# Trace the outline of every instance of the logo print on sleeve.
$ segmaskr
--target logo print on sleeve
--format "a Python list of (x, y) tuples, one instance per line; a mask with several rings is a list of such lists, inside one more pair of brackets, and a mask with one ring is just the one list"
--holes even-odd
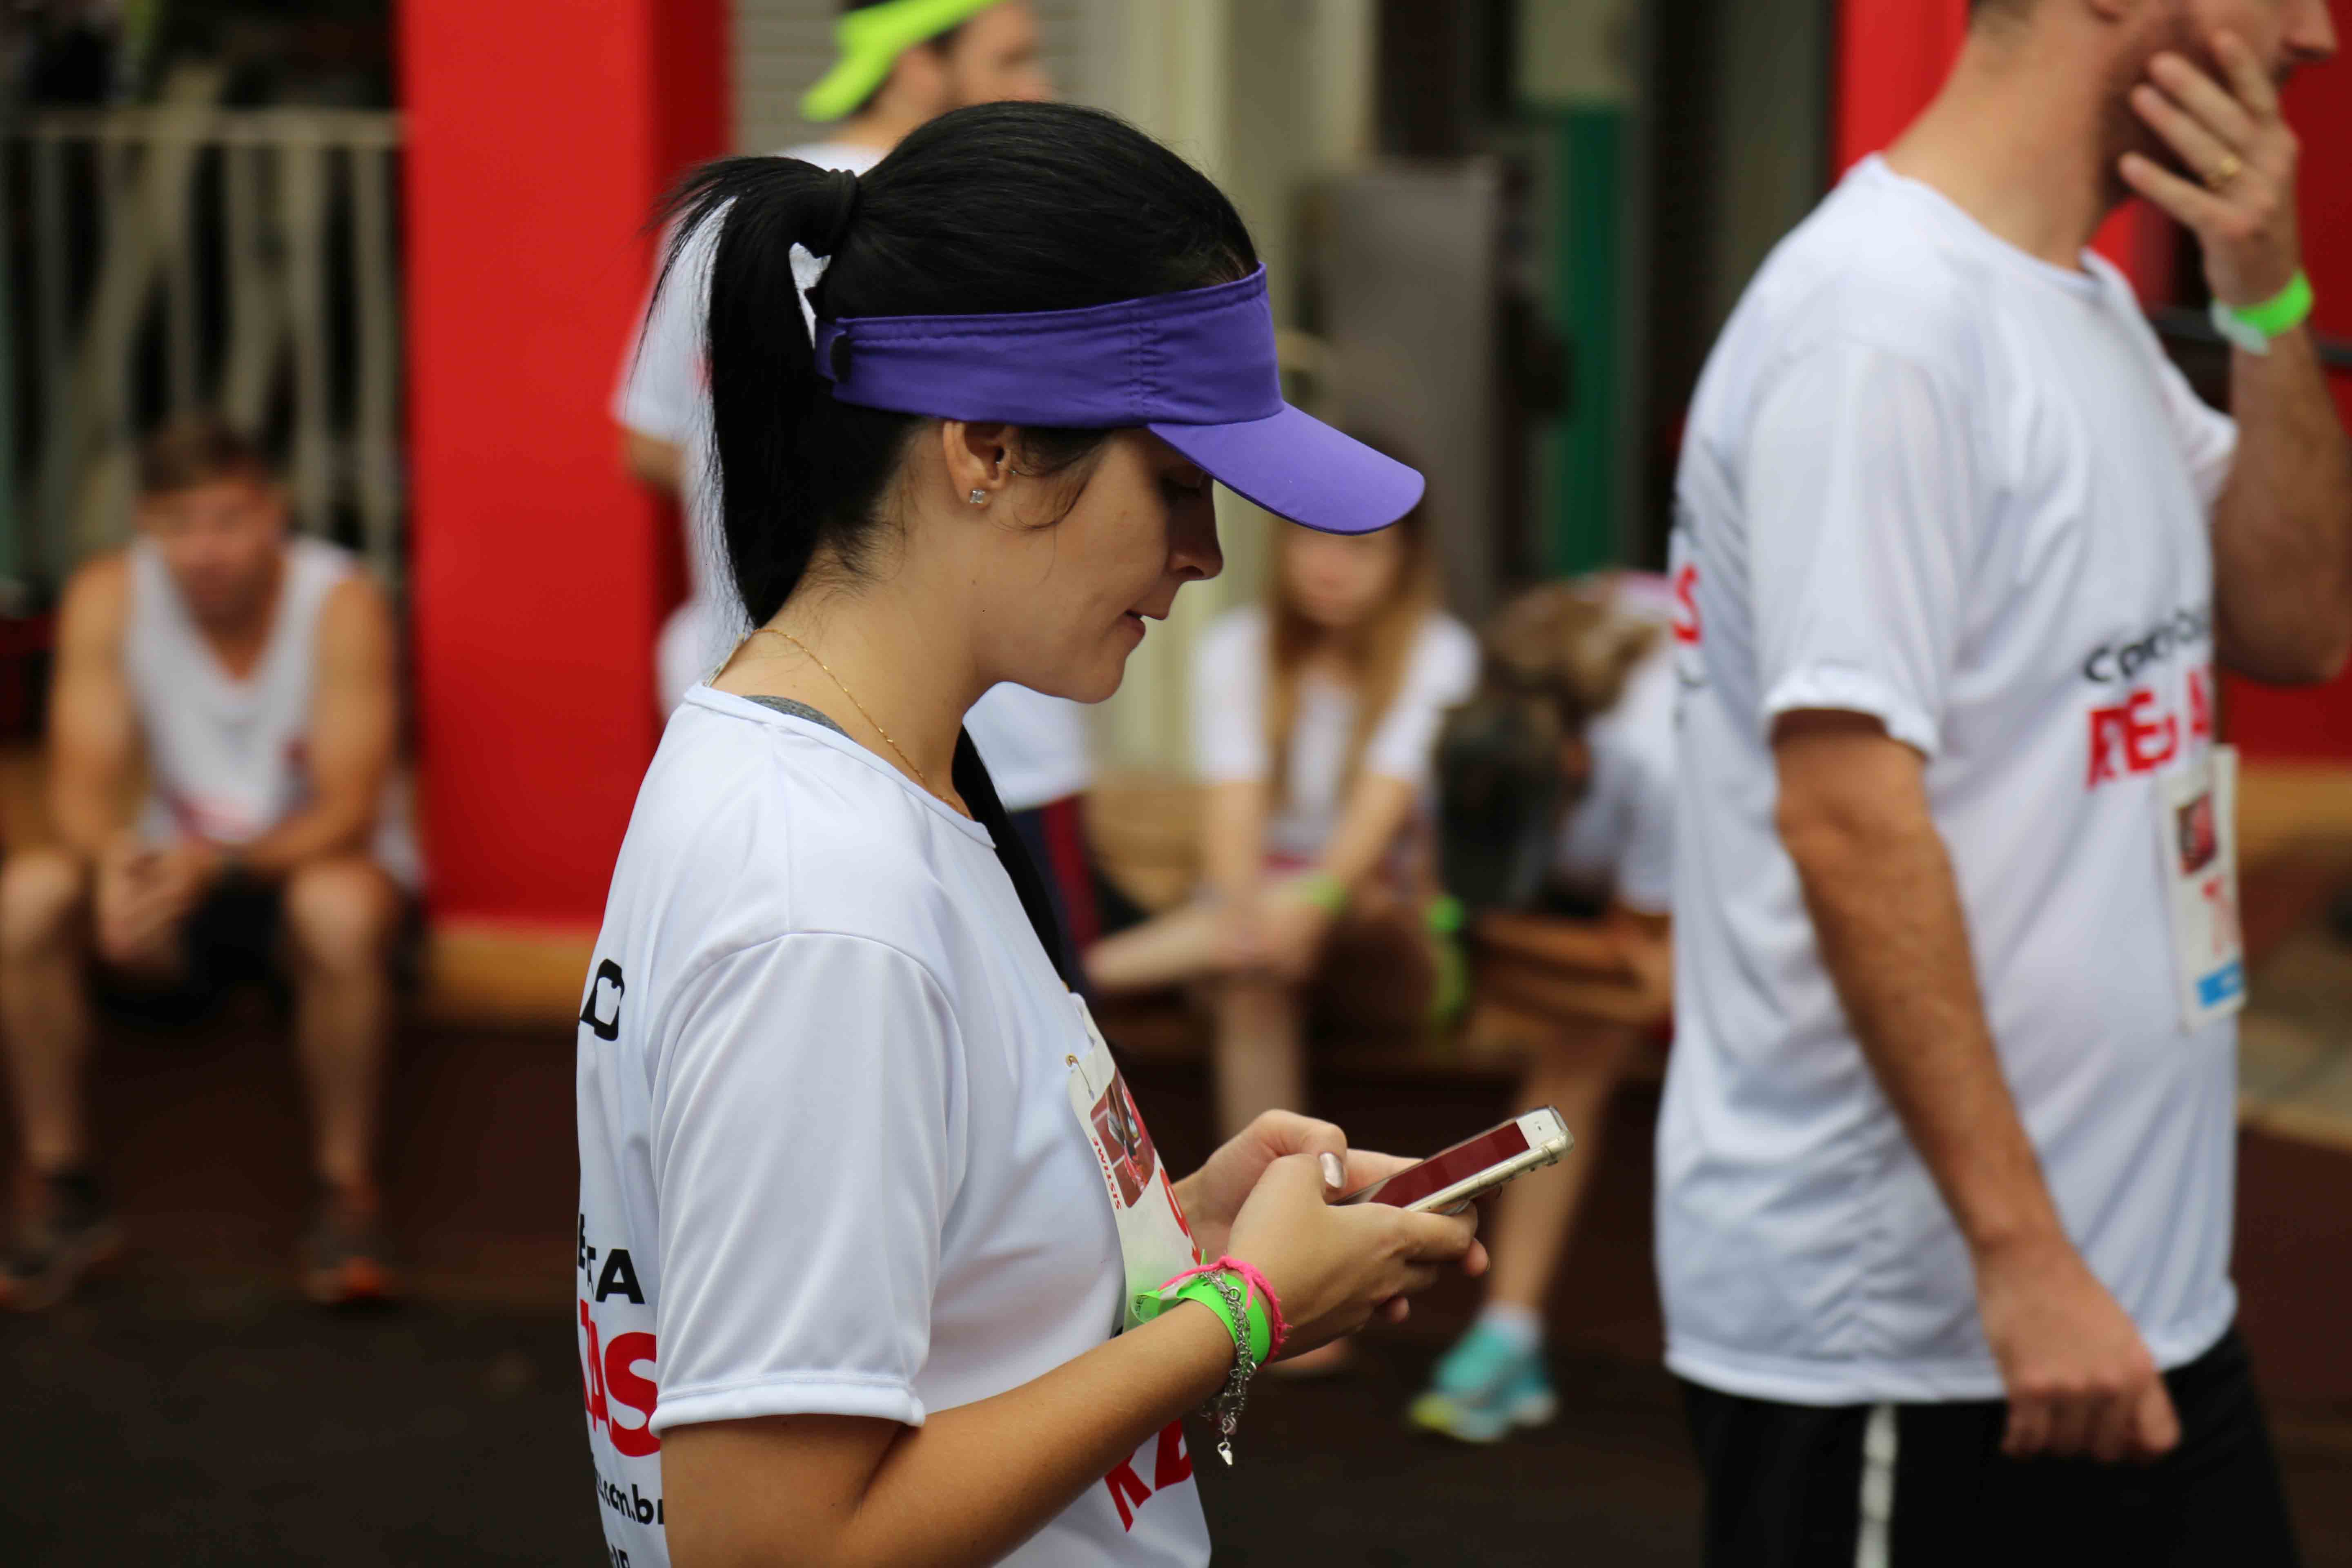
[[(599, 963), (578, 1020), (600, 1039), (608, 1042), (617, 1039), (619, 1031), (620, 1005), (625, 991), (625, 984), (621, 967), (610, 959)], [(609, 984), (609, 1002), (606, 988)]]

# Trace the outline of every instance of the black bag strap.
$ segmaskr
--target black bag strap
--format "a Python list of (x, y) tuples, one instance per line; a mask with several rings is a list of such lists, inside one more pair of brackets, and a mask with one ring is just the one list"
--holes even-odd
[(1080, 990), (1079, 978), (1072, 971), (1053, 901), (998, 795), (988, 770), (968, 732), (961, 732), (951, 771), (952, 784), (977, 822), (990, 831), (999, 859), (1012, 882), (1036, 936), (1060, 979), (1074, 992)]

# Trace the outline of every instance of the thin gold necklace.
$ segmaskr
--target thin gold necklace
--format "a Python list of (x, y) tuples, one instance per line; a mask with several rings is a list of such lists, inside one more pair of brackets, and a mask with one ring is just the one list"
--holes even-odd
[(882, 738), (901, 763), (918, 780), (925, 790), (944, 804), (950, 804), (929, 783), (927, 775), (878, 722), (835, 672), (796, 637), (776, 628), (764, 626), (754, 629), (751, 636), (764, 634), (775, 636), (788, 642), (817, 666), (843, 693), (859, 714)]

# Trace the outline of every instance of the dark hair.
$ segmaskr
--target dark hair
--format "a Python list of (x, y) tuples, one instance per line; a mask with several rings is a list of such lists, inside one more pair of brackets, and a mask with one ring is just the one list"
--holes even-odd
[(269, 484), (274, 477), (267, 458), (257, 444), (215, 414), (193, 413), (175, 416), (147, 437), (139, 450), (138, 470), (141, 494), (150, 496), (163, 495), (224, 479), (244, 479), (260, 486)]
[[(707, 222), (719, 225), (711, 260), (707, 344), (714, 415), (712, 459), (730, 564), (742, 605), (756, 626), (781, 609), (821, 550), (856, 572), (879, 524), (879, 502), (921, 417), (837, 404), (817, 375), (791, 261), (795, 244), (834, 261), (810, 296), (820, 317), (1012, 313), (1080, 308), (1232, 281), (1256, 267), (1255, 248), (1236, 210), (1211, 181), (1144, 133), (1108, 113), (1068, 105), (1002, 102), (955, 110), (917, 130), (862, 180), (775, 156), (725, 159), (695, 172), (671, 198), (673, 268), (688, 236)], [(1055, 472), (1092, 452), (1108, 432), (1024, 431), (1028, 471)]]

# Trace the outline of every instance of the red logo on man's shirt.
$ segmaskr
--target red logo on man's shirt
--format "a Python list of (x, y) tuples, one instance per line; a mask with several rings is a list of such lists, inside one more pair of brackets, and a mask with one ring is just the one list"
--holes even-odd
[(2176, 759), (2184, 744), (2214, 738), (2210, 668), (2195, 667), (2186, 672), (2186, 714), (2165, 710), (2156, 691), (2144, 688), (2134, 690), (2123, 702), (2093, 707), (2089, 711), (2087, 789), (2125, 777), (2149, 773)]
[(1674, 574), (1672, 581), (1673, 604), (1672, 630), (1676, 643), (1686, 646), (1696, 646), (1701, 641), (1702, 626), (1696, 598), (1698, 572), (1695, 563), (1685, 563)]

